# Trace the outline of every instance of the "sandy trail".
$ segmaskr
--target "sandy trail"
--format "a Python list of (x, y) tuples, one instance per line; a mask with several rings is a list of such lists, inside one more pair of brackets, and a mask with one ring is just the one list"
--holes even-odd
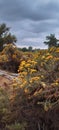
[(0, 87), (5, 87), (9, 86), (13, 83), (13, 79), (19, 75), (15, 73), (11, 73), (3, 70), (0, 70)]

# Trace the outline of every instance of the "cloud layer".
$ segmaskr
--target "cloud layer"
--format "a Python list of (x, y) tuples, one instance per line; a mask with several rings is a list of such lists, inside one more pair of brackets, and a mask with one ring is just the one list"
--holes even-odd
[(9, 26), (11, 27), (11, 32), (15, 34), (18, 40), (18, 43), (16, 43), (20, 46), (31, 46), (36, 47), (43, 48), (46, 46), (43, 43), (44, 40), (46, 35), (49, 35), (51, 33), (55, 33), (57, 37), (59, 34), (59, 0), (44, 0), (46, 1), (40, 0), (29, 0), (31, 1), (27, 0), (0, 0), (0, 23), (5, 23)]

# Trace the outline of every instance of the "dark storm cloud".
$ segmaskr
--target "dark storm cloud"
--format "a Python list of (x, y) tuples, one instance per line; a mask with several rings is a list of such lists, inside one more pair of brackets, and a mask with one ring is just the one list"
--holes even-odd
[(57, 20), (46, 20), (48, 21), (44, 21), (33, 23), (31, 23), (31, 28), (34, 34), (35, 33), (41, 33), (44, 32), (42, 33), (47, 32), (51, 32), (55, 30), (55, 28), (58, 28), (59, 24)]
[(5, 0), (7, 1), (3, 0), (0, 0), (0, 13), (1, 11), (0, 15), (2, 12), (2, 15), (1, 15), (4, 20), (8, 20), (12, 21), (16, 20), (17, 21), (23, 19), (29, 19), (35, 21), (44, 20), (48, 19), (55, 18), (55, 14), (54, 13), (59, 10), (59, 8), (58, 4), (55, 3), (57, 2), (53, 2), (49, 1), (45, 3), (42, 1), (42, 2), (39, 0), (14, 0), (16, 1), (12, 0)]
[(59, 24), (58, 20), (59, 22), (59, 1), (57, 0), (44, 0), (46, 1), (40, 0), (0, 0), (0, 22), (6, 22), (8, 26), (9, 26), (13, 29), (10, 30), (15, 34), (18, 39), (18, 44), (24, 45), (24, 42), (28, 47), (28, 43), (30, 45), (36, 46), (37, 43), (37, 46), (42, 46), (43, 44), (40, 45), (39, 42), (40, 41), (40, 44), (42, 40), (40, 39), (44, 39), (44, 36), (46, 36), (46, 34), (53, 33), (57, 32), (58, 33)]

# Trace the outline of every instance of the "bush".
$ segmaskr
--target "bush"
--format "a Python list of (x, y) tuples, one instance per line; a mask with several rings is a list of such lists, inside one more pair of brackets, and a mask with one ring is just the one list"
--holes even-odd
[(19, 123), (16, 123), (9, 126), (8, 124), (6, 127), (7, 130), (25, 130), (26, 124), (27, 123), (21, 123), (23, 124)]

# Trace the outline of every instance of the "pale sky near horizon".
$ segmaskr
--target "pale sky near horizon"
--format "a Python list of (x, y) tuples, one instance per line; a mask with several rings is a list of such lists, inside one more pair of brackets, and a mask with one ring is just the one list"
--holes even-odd
[(31, 46), (35, 48), (44, 48), (48, 47), (44, 45), (43, 42), (44, 41), (46, 36), (51, 34), (51, 33), (55, 34), (58, 39), (59, 37), (59, 0), (43, 0), (45, 1), (41, 0), (0, 0), (0, 24), (2, 23), (6, 23), (7, 26), (11, 27), (10, 32), (11, 30), (11, 33), (16, 35), (17, 39), (18, 39), (17, 44), (20, 47), (26, 47)]

